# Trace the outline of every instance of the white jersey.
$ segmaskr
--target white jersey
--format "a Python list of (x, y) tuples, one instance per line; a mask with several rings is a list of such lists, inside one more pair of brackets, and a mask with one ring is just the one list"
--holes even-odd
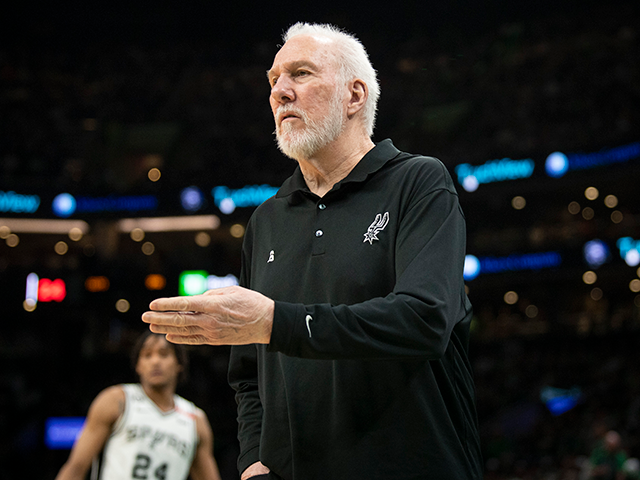
[(112, 433), (105, 446), (100, 475), (101, 480), (145, 479), (150, 480), (180, 480), (187, 479), (198, 442), (196, 426), (196, 406), (178, 395), (174, 395), (175, 409), (164, 413), (145, 393), (140, 384), (126, 384), (122, 386), (125, 393), (126, 401), (124, 412), (115, 425)]

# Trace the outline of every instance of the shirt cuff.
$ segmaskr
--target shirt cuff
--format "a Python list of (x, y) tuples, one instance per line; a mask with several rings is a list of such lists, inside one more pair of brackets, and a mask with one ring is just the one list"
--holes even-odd
[(297, 331), (304, 327), (305, 323), (304, 320), (307, 313), (303, 304), (290, 303), (279, 301), (275, 301), (273, 322), (270, 342), (267, 346), (267, 352), (280, 352), (289, 355), (295, 355), (295, 343), (293, 340), (301, 334)]
[(259, 456), (259, 445), (256, 446), (247, 451), (240, 456), (237, 461), (237, 466), (240, 473), (244, 472), (248, 467), (259, 461), (260, 461)]

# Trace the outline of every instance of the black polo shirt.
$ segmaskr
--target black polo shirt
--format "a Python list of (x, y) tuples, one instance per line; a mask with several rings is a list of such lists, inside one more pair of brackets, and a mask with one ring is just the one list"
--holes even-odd
[(453, 183), (443, 164), (434, 158), (405, 154), (386, 139), (364, 156), (354, 169), (322, 198), (310, 192), (298, 167), (276, 195), (257, 208), (246, 229), (241, 284), (276, 300), (273, 328), (270, 345), (232, 347), (229, 382), (237, 392), (241, 452), (238, 464), (241, 471), (259, 459), (284, 479), (473, 479), (482, 477), (472, 375), (467, 352), (471, 307), (464, 291), (465, 222)]

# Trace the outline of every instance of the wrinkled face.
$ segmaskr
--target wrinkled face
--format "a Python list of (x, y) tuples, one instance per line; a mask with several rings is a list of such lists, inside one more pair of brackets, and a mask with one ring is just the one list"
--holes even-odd
[(310, 158), (321, 148), (334, 141), (344, 130), (346, 119), (346, 104), (348, 92), (345, 85), (339, 84), (337, 67), (330, 50), (331, 44), (329, 40), (304, 35), (300, 35), (290, 39), (279, 51), (268, 74), (271, 89), (270, 102), (276, 125), (276, 136), (280, 150), (286, 155), (297, 160)]
[(145, 341), (140, 351), (136, 365), (136, 372), (140, 378), (140, 383), (153, 387), (160, 387), (168, 385), (175, 385), (182, 367), (179, 363), (172, 345), (168, 343), (163, 336), (151, 335)]

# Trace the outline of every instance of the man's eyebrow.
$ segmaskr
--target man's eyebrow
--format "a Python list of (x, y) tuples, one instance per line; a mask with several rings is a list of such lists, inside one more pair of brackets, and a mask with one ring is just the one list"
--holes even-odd
[[(308, 67), (314, 70), (320, 70), (320, 68), (314, 63), (308, 60), (296, 60), (298, 61), (293, 61), (286, 64), (282, 67), (286, 70), (292, 71), (302, 67)], [(276, 76), (272, 68), (266, 72), (268, 80)]]

